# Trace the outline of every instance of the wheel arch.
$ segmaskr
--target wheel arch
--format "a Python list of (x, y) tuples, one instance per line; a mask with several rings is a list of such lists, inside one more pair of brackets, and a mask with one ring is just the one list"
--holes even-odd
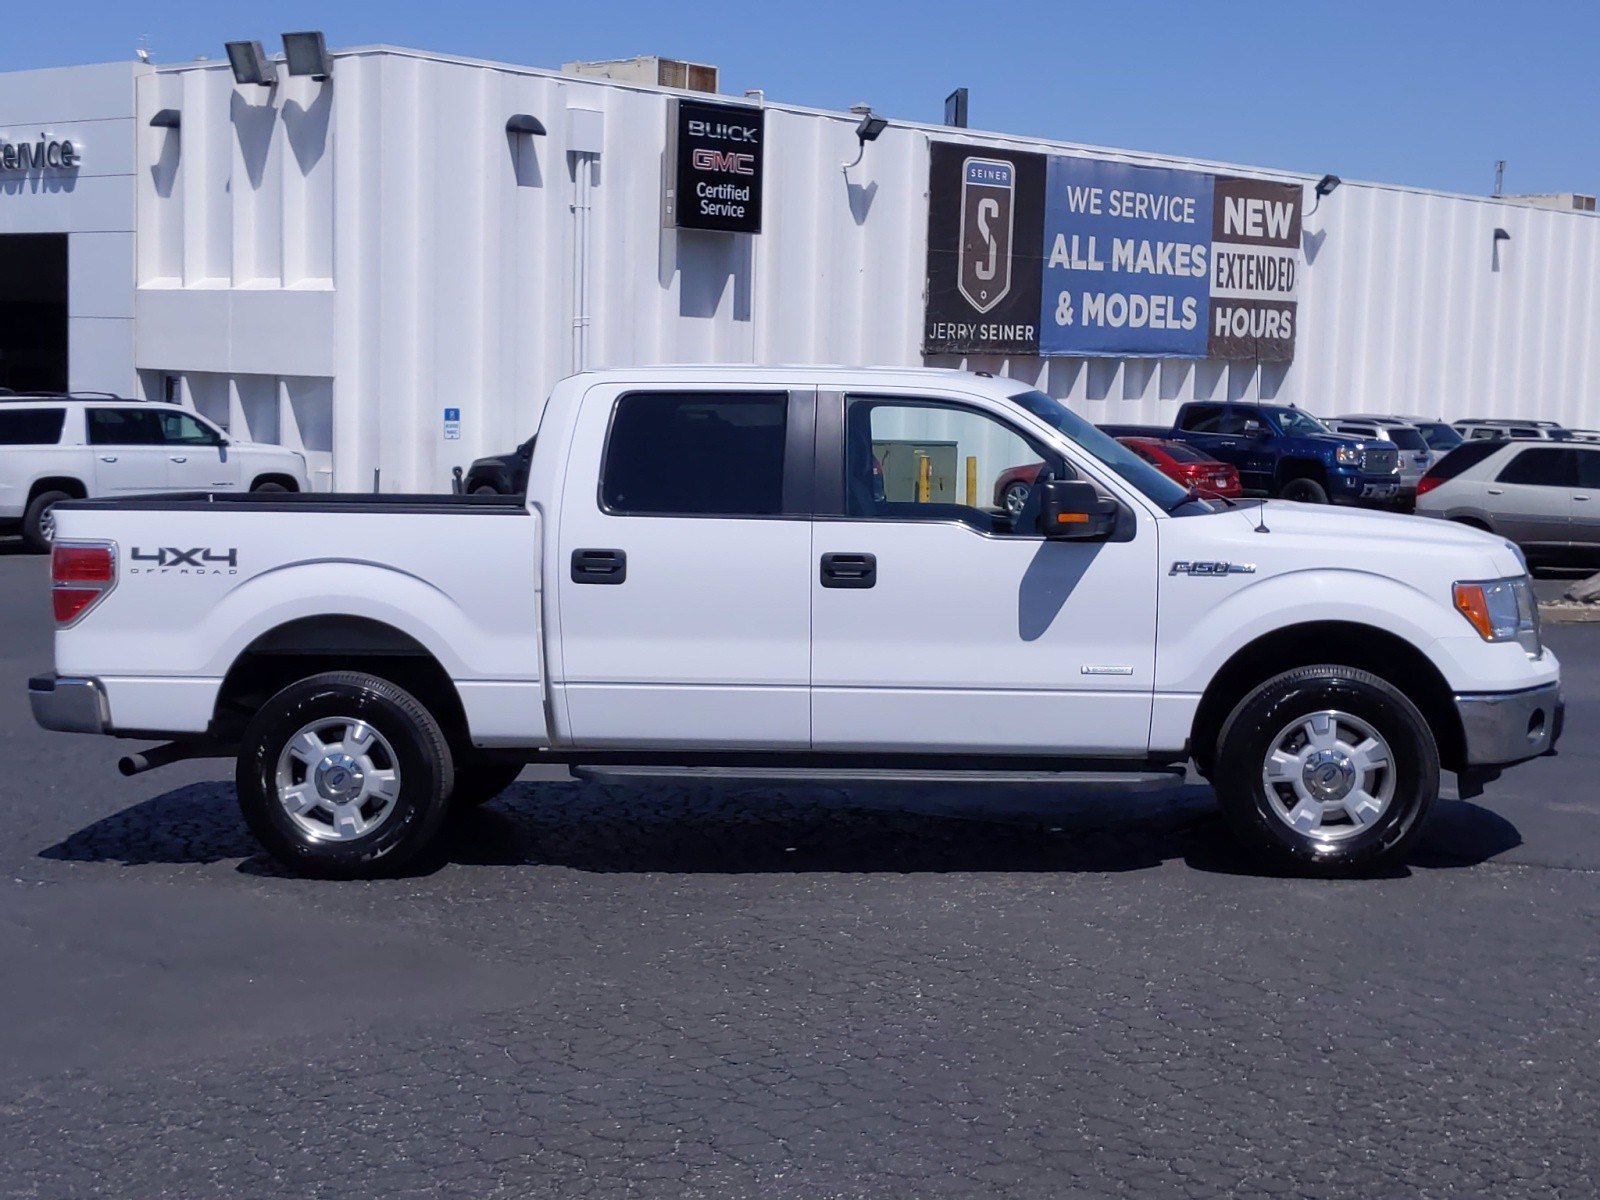
[(215, 701), (211, 731), (222, 741), (233, 740), (262, 703), (295, 680), (333, 671), (361, 671), (387, 680), (411, 693), (433, 713), (454, 749), (463, 751), (470, 747), (470, 730), (461, 699), (450, 674), (430, 650), (406, 632), (376, 619), (342, 613), (295, 618), (260, 634), (235, 658), (225, 675)]
[(267, 471), (257, 475), (252, 480), (249, 491), (254, 491), (268, 483), (278, 484), (291, 493), (298, 493), (300, 489), (299, 482), (293, 475), (281, 472)]
[(77, 499), (86, 499), (88, 494), (86, 486), (77, 478), (69, 475), (46, 476), (34, 481), (29, 490), (26, 504), (31, 505), (38, 496), (49, 491), (61, 491)]
[(1300, 623), (1268, 632), (1240, 648), (1226, 661), (1207, 686), (1195, 714), (1190, 737), (1191, 752), (1204, 773), (1209, 774), (1222, 725), (1239, 702), (1258, 685), (1289, 670), (1326, 663), (1356, 668), (1380, 677), (1407, 696), (1421, 710), (1438, 744), (1441, 764), (1450, 771), (1460, 770), (1465, 764), (1465, 741), (1452, 690), (1437, 666), (1416, 646), (1395, 634), (1375, 626), (1355, 622), (1330, 620)]
[(1279, 460), (1274, 473), (1274, 478), (1279, 485), (1298, 479), (1308, 478), (1325, 485), (1328, 478), (1328, 466), (1318, 459), (1300, 456), (1287, 456)]

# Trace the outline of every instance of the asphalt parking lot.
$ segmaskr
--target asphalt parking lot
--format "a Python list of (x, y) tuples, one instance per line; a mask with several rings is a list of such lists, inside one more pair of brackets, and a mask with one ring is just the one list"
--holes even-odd
[(1593, 1128), (1600, 1105), (1600, 789), (1600, 625), (1547, 631), (1564, 664), (1570, 716), (1560, 754), (1513, 771), (1475, 802), (1446, 798), (1410, 862), (1385, 879), (1335, 883), (1259, 877), (1235, 854), (1201, 785), (1135, 796), (1026, 787), (777, 790), (724, 785), (629, 787), (525, 779), (505, 800), (455, 823), (444, 866), (411, 878), (353, 885), (288, 879), (257, 853), (236, 813), (226, 762), (189, 763), (126, 781), (113, 768), (125, 744), (37, 731), (26, 709), (25, 677), (50, 667), (45, 562), (0, 543), (0, 1013), (0, 1195), (9, 1196), (729, 1196), (734, 1197), (1591, 1195), (1600, 1169)]

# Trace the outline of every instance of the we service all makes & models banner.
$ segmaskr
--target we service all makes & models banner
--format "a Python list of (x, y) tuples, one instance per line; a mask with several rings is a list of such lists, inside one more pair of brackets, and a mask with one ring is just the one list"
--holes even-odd
[(1300, 257), (1302, 186), (1083, 158), (1046, 156), (935, 142), (931, 159), (927, 302), (924, 348), (927, 353), (1183, 357), (1283, 361), (1293, 359)]

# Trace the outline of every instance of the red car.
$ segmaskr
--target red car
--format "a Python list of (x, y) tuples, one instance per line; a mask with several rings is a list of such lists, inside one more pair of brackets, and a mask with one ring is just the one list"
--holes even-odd
[[(1186, 444), (1154, 437), (1124, 437), (1116, 440), (1170, 478), (1186, 487), (1192, 487), (1203, 496), (1236, 499), (1242, 496), (1241, 478), (1236, 468), (1221, 462)], [(995, 505), (1015, 515), (1021, 510), (1043, 463), (1011, 467), (1001, 473), (996, 482)]]

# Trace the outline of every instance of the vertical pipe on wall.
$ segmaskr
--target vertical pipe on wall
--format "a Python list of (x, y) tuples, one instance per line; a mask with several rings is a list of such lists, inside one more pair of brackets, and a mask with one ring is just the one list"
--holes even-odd
[(590, 311), (589, 279), (590, 273), (590, 240), (593, 172), (597, 162), (597, 155), (574, 151), (574, 199), (571, 206), (573, 217), (572, 289), (573, 303), (571, 368), (574, 374), (584, 371), (588, 366)]

